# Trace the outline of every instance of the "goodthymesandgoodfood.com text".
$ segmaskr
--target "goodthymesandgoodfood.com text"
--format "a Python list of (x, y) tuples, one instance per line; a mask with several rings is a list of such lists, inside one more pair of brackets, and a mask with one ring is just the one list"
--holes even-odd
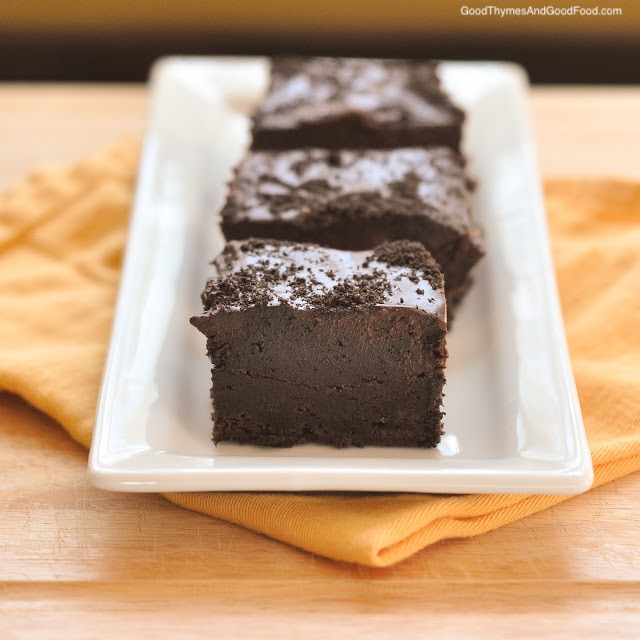
[(500, 7), (492, 5), (474, 6), (463, 5), (460, 11), (463, 16), (495, 16), (499, 17), (544, 16), (576, 16), (580, 17), (599, 16), (622, 16), (622, 8), (606, 7), (583, 7), (579, 5), (567, 6), (561, 6), (549, 5), (542, 7), (536, 7), (532, 6), (524, 7)]

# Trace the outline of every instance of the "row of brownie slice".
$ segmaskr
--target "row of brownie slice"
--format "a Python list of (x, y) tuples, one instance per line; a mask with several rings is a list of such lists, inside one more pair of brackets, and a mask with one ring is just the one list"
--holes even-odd
[(436, 63), (428, 61), (406, 61), (323, 58), (285, 58), (273, 60), (270, 90), (254, 117), (252, 149), (237, 168), (222, 215), (222, 229), (227, 239), (264, 238), (316, 243), (332, 248), (355, 251), (371, 249), (385, 241), (405, 239), (421, 242), (434, 256), (444, 275), (448, 307), (454, 309), (469, 286), (471, 269), (484, 253), (471, 210), (471, 185), (460, 150), (464, 113), (453, 104), (439, 82)]
[(318, 58), (275, 60), (270, 90), (254, 118), (252, 149), (236, 169), (222, 213), (222, 227), (228, 243), (214, 262), (218, 277), (210, 279), (202, 295), (204, 313), (190, 320), (207, 338), (207, 351), (212, 363), (213, 440), (285, 447), (307, 442), (344, 446), (437, 446), (442, 433), (442, 395), (446, 357), (447, 309), (458, 303), (469, 283), (469, 272), (482, 253), (472, 221), (469, 182), (459, 150), (464, 114), (453, 105), (439, 84), (435, 63), (421, 62)]

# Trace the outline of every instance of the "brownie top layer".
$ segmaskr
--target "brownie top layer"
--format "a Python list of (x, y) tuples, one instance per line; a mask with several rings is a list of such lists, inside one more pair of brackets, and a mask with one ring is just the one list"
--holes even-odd
[[(296, 225), (316, 227), (343, 221), (345, 217), (374, 218), (384, 215), (421, 215), (427, 213), (441, 224), (451, 226), (464, 233), (472, 231), (468, 182), (462, 158), (444, 146), (429, 149), (409, 148), (389, 150), (340, 150), (311, 149), (277, 152), (272, 151), (250, 152), (239, 167), (226, 205), (222, 212), (223, 219), (236, 222), (249, 219), (254, 221), (289, 220)], [(341, 206), (356, 202), (358, 207)]]
[(371, 125), (388, 128), (404, 128), (412, 126), (461, 124), (465, 114), (453, 104), (441, 87), (437, 72), (437, 63), (428, 61), (334, 58), (291, 58), (275, 58), (272, 68), (271, 88), (255, 118), (255, 127), (271, 129), (288, 129), (337, 117), (354, 112), (366, 113)]
[(350, 252), (325, 248), (316, 245), (268, 240), (249, 239), (245, 241), (231, 241), (213, 263), (218, 270), (218, 278), (209, 280), (202, 295), (206, 315), (224, 311), (232, 311), (259, 306), (282, 306), (298, 309), (340, 309), (373, 306), (396, 306), (416, 308), (435, 315), (446, 322), (446, 307), (443, 289), (443, 278), (431, 254), (419, 243), (398, 241), (381, 245), (372, 251)]

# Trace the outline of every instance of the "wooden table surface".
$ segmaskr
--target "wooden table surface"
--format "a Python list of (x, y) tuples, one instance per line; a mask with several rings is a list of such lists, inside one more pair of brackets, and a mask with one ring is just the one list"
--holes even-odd
[[(472, 539), (441, 542), (390, 569), (373, 569), (326, 560), (227, 523), (176, 508), (157, 496), (109, 493), (90, 487), (86, 477), (86, 452), (67, 437), (60, 427), (13, 396), (0, 393), (0, 638), (149, 638), (153, 637), (280, 638), (420, 637), (555, 638), (640, 638), (640, 474), (632, 475), (509, 526)], [(0, 85), (0, 189), (37, 166), (71, 161), (122, 136), (142, 134), (146, 96), (141, 86), (45, 86)], [(640, 180), (640, 89), (537, 88), (533, 91), (532, 103), (543, 174), (614, 175)]]

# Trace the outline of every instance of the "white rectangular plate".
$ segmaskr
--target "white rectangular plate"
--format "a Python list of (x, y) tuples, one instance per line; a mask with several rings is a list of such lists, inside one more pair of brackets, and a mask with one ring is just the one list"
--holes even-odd
[(592, 484), (592, 468), (565, 340), (553, 272), (527, 103), (528, 81), (519, 67), (496, 63), (442, 63), (442, 77), (447, 90), (469, 112), (464, 138), (472, 175), (479, 181), (474, 210), (485, 231), (487, 255), (475, 269), (475, 283), (460, 309), (448, 340), (450, 356), (447, 369), (445, 435), (437, 450), (390, 448), (342, 449), (313, 445), (276, 449), (211, 442), (210, 370), (203, 337), (188, 322), (189, 317), (200, 312), (200, 293), (223, 240), (214, 215), (222, 203), (231, 168), (243, 155), (249, 140), (247, 113), (260, 101), (268, 80), (268, 63), (264, 59), (166, 58), (153, 71), (151, 107), (111, 343), (103, 381), (89, 463), (90, 480), (98, 487), (123, 491), (304, 490), (402, 491), (452, 493), (579, 493)]

